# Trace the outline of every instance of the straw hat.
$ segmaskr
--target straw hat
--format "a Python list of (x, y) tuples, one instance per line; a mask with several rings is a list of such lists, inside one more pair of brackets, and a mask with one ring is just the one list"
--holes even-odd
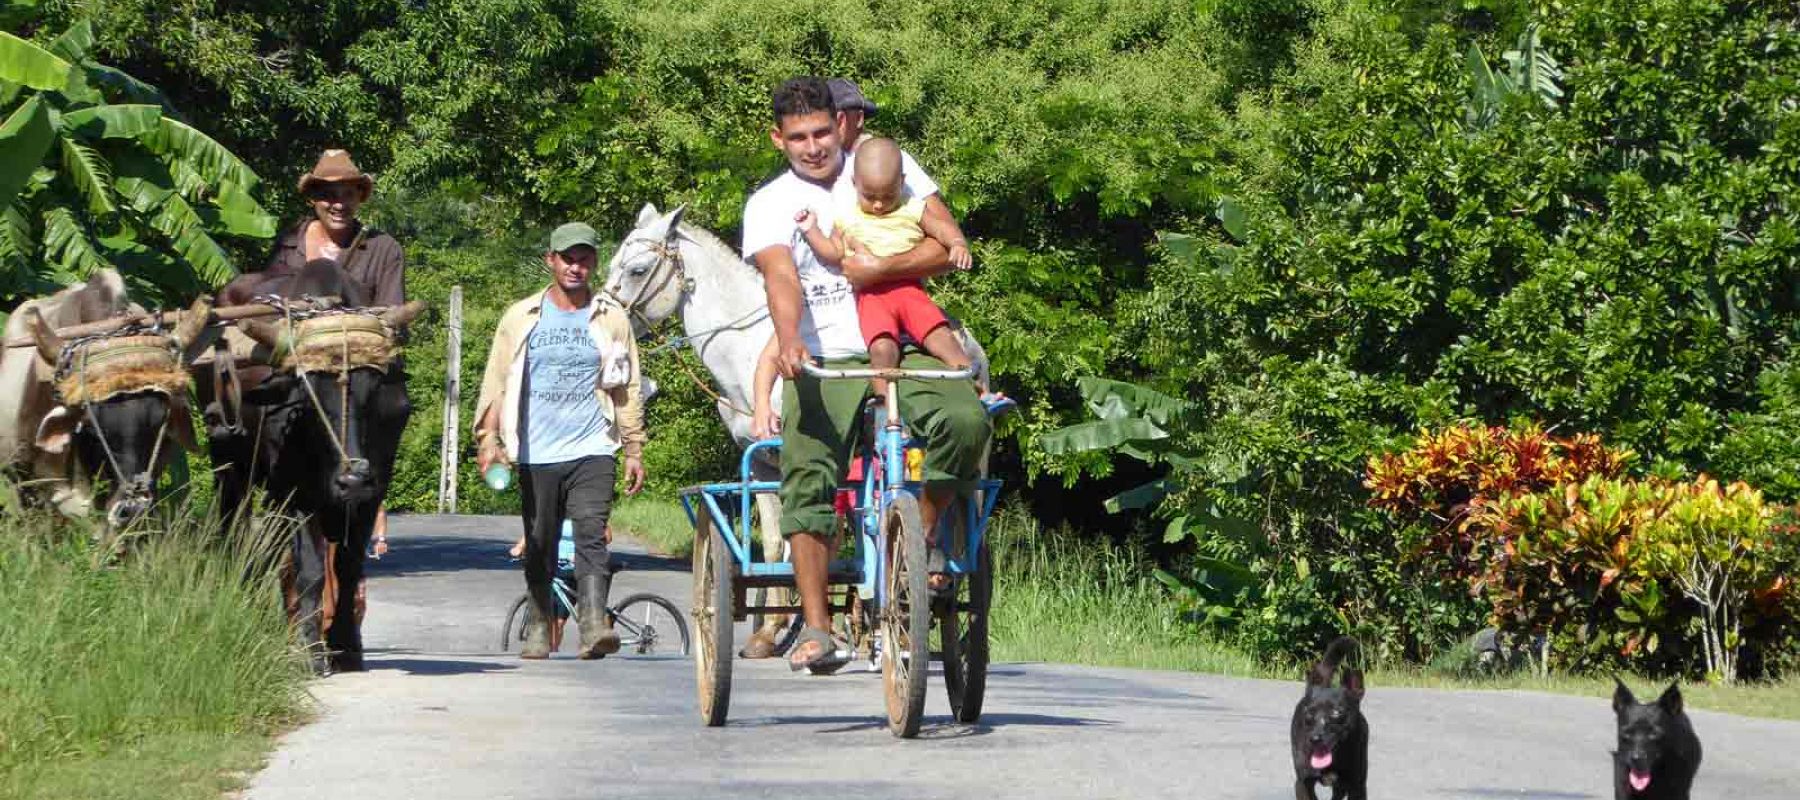
[(312, 170), (301, 177), (298, 184), (299, 191), (306, 195), (315, 184), (324, 183), (353, 183), (361, 186), (365, 200), (372, 191), (373, 179), (357, 167), (346, 150), (338, 149), (331, 149), (324, 152)]

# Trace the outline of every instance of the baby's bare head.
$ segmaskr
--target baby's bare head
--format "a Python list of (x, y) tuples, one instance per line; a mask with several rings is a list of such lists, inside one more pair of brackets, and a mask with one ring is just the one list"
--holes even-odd
[(892, 200), (899, 192), (904, 180), (900, 147), (891, 139), (885, 138), (872, 138), (858, 145), (855, 152), (854, 171), (854, 181), (859, 193), (866, 199)]

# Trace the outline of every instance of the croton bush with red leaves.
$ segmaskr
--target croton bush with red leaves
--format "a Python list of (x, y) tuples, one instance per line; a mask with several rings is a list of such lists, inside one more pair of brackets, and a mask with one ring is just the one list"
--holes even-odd
[(1371, 459), (1365, 484), (1373, 493), (1370, 502), (1400, 522), (1400, 552), (1404, 562), (1483, 599), (1497, 628), (1516, 634), (1548, 637), (1550, 662), (1577, 668), (1633, 667), (1658, 671), (1699, 672), (1728, 682), (1741, 675), (1741, 657), (1790, 646), (1796, 605), (1791, 588), (1800, 556), (1793, 511), (1766, 502), (1759, 491), (1741, 482), (1722, 484), (1704, 475), (1689, 481), (1631, 477), (1632, 453), (1609, 449), (1595, 436), (1554, 437), (1540, 430), (1462, 425), (1422, 434), (1410, 450)]

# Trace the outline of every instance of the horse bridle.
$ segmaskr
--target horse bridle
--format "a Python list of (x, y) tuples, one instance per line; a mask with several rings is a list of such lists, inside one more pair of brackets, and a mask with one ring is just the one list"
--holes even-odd
[[(644, 237), (638, 240), (644, 248), (657, 255), (657, 261), (649, 269), (650, 273), (643, 282), (643, 287), (628, 301), (609, 288), (604, 289), (605, 294), (623, 308), (631, 319), (642, 323), (647, 333), (654, 329), (654, 325), (643, 312), (648, 303), (658, 296), (672, 283), (676, 284), (680, 293), (677, 304), (693, 290), (693, 281), (687, 276), (679, 243), (673, 241), (674, 237), (663, 240)], [(633, 243), (628, 239), (627, 244)]]

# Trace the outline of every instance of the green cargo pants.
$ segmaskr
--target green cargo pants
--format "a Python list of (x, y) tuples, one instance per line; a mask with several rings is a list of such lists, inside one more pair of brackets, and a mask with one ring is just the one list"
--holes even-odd
[[(782, 410), (781, 489), (783, 536), (804, 532), (829, 534), (836, 529), (832, 496), (844, 480), (850, 459), (857, 454), (864, 429), (861, 410), (871, 391), (869, 380), (821, 380), (803, 374), (785, 382)], [(900, 410), (910, 431), (925, 441), (924, 482), (929, 486), (949, 486), (962, 493), (972, 489), (993, 430), (972, 381), (903, 380), (899, 386)], [(924, 355), (908, 354), (900, 366), (910, 369), (944, 369), (942, 362)], [(867, 358), (826, 361), (827, 369), (867, 368)]]

